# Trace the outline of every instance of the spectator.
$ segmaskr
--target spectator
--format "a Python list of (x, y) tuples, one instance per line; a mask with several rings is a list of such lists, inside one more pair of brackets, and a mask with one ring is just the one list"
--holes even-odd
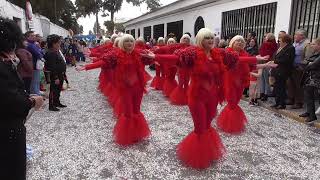
[(256, 39), (256, 33), (252, 31), (247, 34), (246, 43), (246, 47), (248, 47), (250, 42), (252, 39)]
[(255, 38), (252, 38), (249, 42), (249, 43), (245, 50), (246, 50), (246, 52), (250, 54), (252, 56), (257, 56), (259, 53), (257, 42)]
[[(274, 34), (270, 33), (267, 33), (265, 36), (264, 40), (259, 50), (259, 54), (262, 56), (269, 56), (269, 60), (271, 60), (276, 52), (277, 50), (277, 43), (276, 43)], [(271, 91), (269, 83), (269, 70), (268, 68), (264, 68), (262, 74), (260, 84), (260, 96), (262, 101), (267, 101), (267, 100), (269, 96), (273, 96), (273, 94)]]
[(48, 50), (44, 57), (46, 61), (45, 66), (46, 70), (50, 72), (50, 84), (49, 105), (49, 110), (52, 111), (58, 111), (60, 110), (56, 107), (60, 107), (62, 108), (66, 107), (65, 105), (61, 104), (60, 99), (60, 93), (62, 89), (64, 78), (64, 77), (66, 70), (66, 64), (63, 58), (60, 54), (59, 49), (60, 51), (60, 37), (57, 35), (51, 35), (47, 37), (48, 49)]
[(17, 57), (20, 59), (20, 63), (18, 65), (17, 70), (20, 76), (24, 82), (24, 86), (27, 93), (30, 94), (30, 89), (33, 72), (33, 63), (32, 54), (26, 49), (28, 44), (27, 40), (25, 39), (23, 39), (22, 43), (19, 44), (17, 49), (16, 52)]
[(219, 47), (220, 39), (217, 35), (214, 39), (214, 43), (213, 47), (216, 48), (218, 48)]
[(285, 32), (287, 31), (280, 31), (278, 34), (278, 38), (277, 42), (279, 45), (279, 38), (281, 38), (288, 33)]
[(68, 47), (66, 58), (69, 63), (71, 63), (72, 66), (76, 66), (76, 57), (78, 53), (78, 50), (75, 44), (74, 39), (73, 41), (71, 38), (70, 43)]
[(251, 72), (250, 73), (250, 78), (249, 95), (250, 100), (249, 103), (251, 105), (258, 105), (258, 101), (257, 100), (260, 94), (259, 87), (259, 80), (262, 74), (263, 69), (256, 69)]
[(26, 179), (26, 130), (24, 123), (28, 114), (30, 109), (33, 107), (37, 110), (43, 105), (43, 98), (39, 96), (35, 96), (31, 97), (25, 92), (23, 83), (18, 76), (15, 66), (14, 60), (16, 56), (14, 51), (17, 45), (21, 44), (22, 34), (20, 29), (14, 21), (6, 19), (0, 18), (0, 86), (1, 84), (0, 93), (0, 112), (1, 116), (0, 127), (0, 179), (17, 179), (21, 180)]
[(285, 102), (287, 94), (286, 93), (286, 82), (288, 78), (290, 75), (293, 65), (295, 54), (295, 49), (292, 45), (292, 40), (290, 36), (288, 35), (284, 35), (280, 40), (280, 46), (276, 53), (274, 63), (278, 65), (275, 69), (272, 70), (272, 75), (275, 79), (274, 90), (276, 101), (275, 105), (270, 106), (277, 109), (284, 109), (286, 108), (286, 104)]
[(78, 61), (81, 61), (85, 62), (84, 51), (84, 42), (85, 41), (81, 40), (76, 43), (78, 51)]
[(28, 43), (27, 50), (32, 54), (33, 60), (33, 77), (31, 83), (31, 93), (34, 94), (41, 95), (40, 90), (40, 71), (41, 71), (38, 66), (37, 68), (38, 60), (40, 64), (40, 62), (43, 57), (43, 55), (41, 49), (36, 44), (37, 37), (35, 35), (33, 31), (29, 31), (25, 33), (26, 39), (27, 37)]
[(317, 118), (315, 112), (315, 94), (320, 88), (320, 38), (317, 38), (311, 45), (311, 46), (314, 51), (314, 55), (309, 58), (306, 59), (306, 68), (305, 66), (301, 84), (303, 85), (304, 93), (304, 98), (306, 105), (306, 112), (300, 115), (300, 117), (307, 117), (306, 122), (310, 123), (316, 120), (317, 120)]
[(225, 39), (221, 39), (218, 46), (220, 48), (224, 48), (228, 47), (228, 43)]
[(293, 45), (295, 48), (295, 52), (294, 67), (291, 76), (289, 77), (288, 88), (288, 96), (289, 96), (288, 100), (289, 100), (288, 104), (293, 104), (292, 109), (299, 109), (303, 107), (303, 90), (301, 86), (300, 85), (300, 81), (302, 77), (303, 71), (303, 70), (300, 65), (302, 61), (306, 58), (310, 57), (312, 54), (312, 52), (310, 48), (310, 44), (308, 40), (307, 39), (307, 33), (304, 29), (300, 29), (295, 32), (294, 38), (294, 42), (295, 41)]

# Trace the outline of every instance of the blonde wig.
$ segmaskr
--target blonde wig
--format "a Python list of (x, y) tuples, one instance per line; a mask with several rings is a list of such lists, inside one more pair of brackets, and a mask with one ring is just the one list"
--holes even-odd
[(245, 38), (244, 40), (243, 36), (237, 35), (235, 36), (231, 39), (229, 43), (229, 46), (231, 49), (236, 41), (240, 41), (243, 45), (244, 48), (245, 46), (245, 42), (246, 44)]
[(188, 34), (184, 34), (180, 39), (180, 43), (184, 43), (184, 39), (188, 39), (189, 41), (189, 45), (191, 42), (191, 38)]
[(199, 30), (196, 36), (196, 45), (199, 47), (203, 48), (203, 47), (202, 43), (204, 39), (210, 37), (210, 38), (214, 38), (215, 37), (213, 32), (209, 29), (207, 28), (203, 28)]
[(175, 39), (171, 38), (169, 38), (167, 42), (167, 46), (168, 44), (172, 44), (176, 43)]
[(119, 48), (125, 51), (127, 50), (124, 48), (124, 43), (128, 41), (132, 41), (134, 44), (135, 46), (135, 40), (133, 36), (129, 34), (124, 34), (121, 38), (119, 42)]

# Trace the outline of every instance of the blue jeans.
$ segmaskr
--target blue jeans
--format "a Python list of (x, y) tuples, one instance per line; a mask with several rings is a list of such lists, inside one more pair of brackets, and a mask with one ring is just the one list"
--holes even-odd
[(266, 95), (271, 95), (272, 91), (271, 93), (269, 82), (269, 68), (264, 68), (261, 76), (260, 87), (260, 93), (262, 93)]
[(40, 95), (40, 71), (42, 70), (33, 70), (33, 78), (32, 78), (30, 90), (31, 94), (35, 94)]

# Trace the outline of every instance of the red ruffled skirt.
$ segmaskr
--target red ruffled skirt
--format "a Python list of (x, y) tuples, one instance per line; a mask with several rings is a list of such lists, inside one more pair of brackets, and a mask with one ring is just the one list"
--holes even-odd
[(195, 132), (191, 132), (189, 135), (184, 138), (177, 148), (177, 153), (178, 157), (184, 164), (193, 168), (200, 169), (208, 168), (213, 162), (221, 159), (225, 153), (225, 149), (221, 140), (218, 134), (212, 126), (207, 132), (200, 134), (196, 134)]
[(227, 133), (234, 134), (238, 134), (242, 133), (245, 129), (247, 123), (247, 119), (243, 111), (239, 105), (233, 105), (227, 104), (222, 111), (219, 116), (217, 122), (217, 126), (223, 131)]
[(170, 95), (170, 102), (175, 105), (187, 105), (188, 98), (187, 97), (187, 90), (184, 88), (180, 86), (177, 86), (172, 92)]
[(123, 115), (120, 116), (115, 126), (113, 131), (114, 139), (116, 143), (122, 146), (126, 146), (131, 145), (140, 141), (147, 138), (150, 134), (150, 130), (146, 121), (143, 114), (139, 113), (140, 114), (135, 114), (130, 118), (128, 118)]
[(177, 81), (174, 79), (170, 79), (166, 78), (163, 85), (163, 92), (165, 96), (169, 97), (172, 92), (177, 86)]

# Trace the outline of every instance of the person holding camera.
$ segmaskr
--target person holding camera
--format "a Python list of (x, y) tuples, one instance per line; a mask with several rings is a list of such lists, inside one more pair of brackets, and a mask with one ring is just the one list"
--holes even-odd
[(17, 72), (17, 66), (20, 62), (15, 53), (15, 48), (22, 43), (22, 33), (20, 29), (14, 21), (8, 19), (0, 18), (0, 87), (0, 115), (1, 113), (0, 127), (0, 179), (26, 179), (26, 129), (24, 124), (31, 108), (39, 110), (43, 103), (43, 97), (39, 96), (30, 96), (25, 90), (24, 84)]

